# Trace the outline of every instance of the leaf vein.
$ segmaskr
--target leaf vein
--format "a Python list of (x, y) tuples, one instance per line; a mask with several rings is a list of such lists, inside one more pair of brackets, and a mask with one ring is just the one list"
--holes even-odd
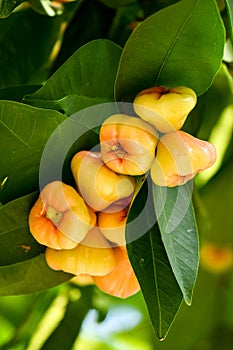
[(6, 124), (1, 120), (2, 121), (0, 121), (5, 128), (12, 134), (22, 143), (31, 150), (33, 151), (33, 150), (28, 143), (24, 140), (15, 132), (14, 131), (13, 129), (9, 128), (10, 127)]
[(154, 85), (157, 85), (157, 83), (164, 67), (168, 59), (171, 54), (173, 49), (175, 46), (176, 42), (177, 42), (179, 37), (185, 26), (188, 22), (193, 12), (197, 6), (200, 0), (199, 0), (197, 1), (196, 1), (192, 10), (187, 17), (179, 29), (172, 42), (169, 49), (168, 50), (161, 64), (160, 69), (159, 69), (157, 74), (155, 78)]

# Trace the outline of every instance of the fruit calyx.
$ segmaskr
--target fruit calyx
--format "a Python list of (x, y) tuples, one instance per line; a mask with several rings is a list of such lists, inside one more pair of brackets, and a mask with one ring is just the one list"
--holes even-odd
[(127, 153), (128, 153), (119, 142), (117, 144), (112, 146), (111, 149), (111, 151), (115, 153), (119, 158), (124, 158)]
[(45, 217), (48, 218), (57, 228), (63, 216), (63, 213), (61, 212), (55, 211), (57, 210), (50, 206), (48, 206)]

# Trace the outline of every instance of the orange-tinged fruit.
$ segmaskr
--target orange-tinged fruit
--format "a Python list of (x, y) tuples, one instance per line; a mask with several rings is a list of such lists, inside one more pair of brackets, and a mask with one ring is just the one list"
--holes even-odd
[(213, 273), (221, 273), (226, 271), (233, 267), (233, 252), (231, 247), (229, 246), (219, 246), (215, 244), (211, 243), (206, 243), (204, 244), (203, 244), (200, 250), (200, 262), (202, 267), (209, 271)]
[(101, 158), (101, 154), (99, 152), (79, 151), (72, 159), (71, 168), (76, 184), (81, 195), (87, 204), (96, 211), (102, 211), (114, 202), (121, 199), (126, 198), (134, 192), (135, 186), (135, 181), (134, 177), (115, 173), (105, 165)]
[(198, 173), (212, 166), (217, 158), (215, 147), (211, 143), (196, 138), (182, 131), (178, 131), (166, 134), (161, 137), (157, 147), (157, 153), (152, 165), (150, 174), (155, 185), (172, 187), (182, 185), (194, 177)]
[(108, 242), (103, 236), (97, 227), (95, 227), (89, 231), (85, 238), (76, 248), (69, 250), (56, 250), (48, 248), (46, 249), (46, 253), (45, 255), (47, 263), (51, 269), (56, 270), (61, 270), (75, 275), (86, 274), (93, 276), (103, 276), (109, 273), (114, 269), (116, 261), (115, 256), (113, 250)]
[(127, 216), (127, 210), (120, 209), (116, 206), (113, 205), (109, 207), (107, 212), (99, 212), (97, 216), (98, 216), (98, 226), (103, 235), (111, 242), (116, 244), (119, 246), (125, 245), (126, 244), (125, 237), (125, 231)]
[(138, 282), (128, 258), (127, 252), (125, 247), (116, 247), (113, 248), (116, 260), (116, 264), (114, 269), (110, 273), (105, 276), (101, 277), (96, 277), (98, 276), (93, 277), (93, 280), (97, 286), (99, 288), (106, 293), (120, 298), (126, 298), (137, 293), (140, 289), (140, 286)]
[(135, 97), (134, 102), (134, 110), (141, 118), (150, 123), (160, 131), (165, 133), (181, 129), (187, 117), (190, 112), (194, 107), (196, 105), (197, 99), (195, 92), (190, 88), (185, 86), (181, 86), (170, 88), (158, 86), (153, 87), (149, 88), (142, 91)]
[(84, 201), (75, 189), (70, 186), (65, 184), (60, 181), (55, 181), (46, 185), (42, 191), (38, 199), (32, 208), (29, 215), (29, 225), (30, 231), (36, 240), (40, 243), (54, 249), (73, 249), (82, 240), (93, 225), (95, 225), (96, 220), (96, 216), (86, 205)]
[(145, 174), (149, 170), (154, 157), (156, 147), (158, 139), (158, 135), (157, 132), (153, 126), (139, 118), (122, 114), (116, 114), (107, 118), (102, 125), (100, 130), (100, 134), (101, 156), (106, 165), (114, 171), (121, 174), (127, 174), (132, 176)]

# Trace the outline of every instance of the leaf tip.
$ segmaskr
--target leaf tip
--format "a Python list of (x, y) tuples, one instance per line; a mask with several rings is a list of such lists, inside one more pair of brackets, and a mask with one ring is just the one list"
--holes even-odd
[(188, 296), (185, 297), (184, 295), (184, 300), (187, 306), (191, 306), (192, 302), (192, 297), (186, 297)]
[(161, 337), (160, 339), (159, 337), (159, 341), (164, 341), (165, 339), (165, 337)]

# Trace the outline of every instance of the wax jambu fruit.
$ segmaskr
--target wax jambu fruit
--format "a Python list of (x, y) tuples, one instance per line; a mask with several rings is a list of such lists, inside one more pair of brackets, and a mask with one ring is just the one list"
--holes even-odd
[(72, 172), (80, 194), (88, 205), (96, 211), (102, 211), (114, 202), (124, 198), (126, 198), (133, 194), (136, 182), (134, 177), (116, 173), (105, 165), (99, 152), (79, 151), (72, 159), (71, 166)]
[(115, 114), (106, 119), (102, 125), (100, 130), (100, 134), (101, 156), (106, 165), (114, 171), (121, 174), (127, 174), (132, 176), (145, 174), (150, 168), (153, 160), (158, 139), (158, 135), (156, 130), (153, 126), (139, 118), (125, 115), (123, 114)]
[(156, 128), (163, 133), (171, 132), (172, 131), (181, 129), (188, 115), (194, 107), (196, 105), (197, 99), (195, 92), (191, 88), (184, 86), (175, 87), (171, 88), (160, 86), (156, 86), (149, 88), (142, 91), (135, 97), (134, 102), (134, 108), (136, 113), (144, 120), (152, 124)]
[(74, 188), (59, 181), (54, 181), (45, 186), (40, 194), (38, 199), (32, 208), (29, 215), (29, 227), (31, 232), (34, 237), (40, 244), (56, 249), (73, 249), (82, 240), (93, 225), (95, 225), (96, 220), (96, 216), (92, 210), (88, 208), (84, 201)]
[(127, 208), (121, 209), (123, 208), (116, 206), (118, 205), (113, 205), (108, 208), (108, 211), (100, 212), (98, 214), (98, 226), (103, 235), (111, 242), (117, 244), (115, 245), (121, 246), (126, 244), (125, 237), (125, 231), (127, 216)]
[(85, 274), (93, 276), (103, 276), (109, 273), (114, 269), (116, 262), (115, 256), (112, 249), (110, 244), (102, 235), (97, 227), (95, 227), (89, 231), (84, 239), (78, 246), (71, 250), (57, 250), (49, 248), (46, 249), (46, 260), (51, 269), (60, 270), (76, 275), (81, 275)]
[(122, 247), (117, 247), (113, 248), (116, 260), (116, 264), (114, 269), (107, 275), (102, 277), (94, 276), (93, 280), (98, 287), (103, 291), (111, 295), (122, 298), (126, 298), (137, 293), (140, 289), (140, 287), (131, 265), (127, 253), (126, 249), (123, 245)]
[(175, 131), (177, 132), (167, 133), (161, 137), (157, 147), (157, 153), (152, 165), (150, 173), (153, 181), (156, 185), (172, 187), (182, 185), (194, 177), (198, 173), (212, 166), (216, 159), (216, 151), (214, 146), (210, 143), (196, 138), (191, 135), (186, 133), (183, 131)]

